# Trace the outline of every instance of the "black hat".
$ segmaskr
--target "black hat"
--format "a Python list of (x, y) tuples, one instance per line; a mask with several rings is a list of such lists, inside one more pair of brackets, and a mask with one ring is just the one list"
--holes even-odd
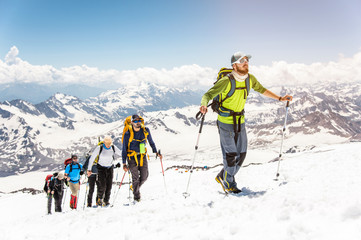
[(132, 116), (132, 121), (139, 119), (140, 119), (139, 115), (135, 114), (133, 115)]
[(74, 154), (71, 155), (72, 160), (74, 158), (78, 158), (78, 156)]

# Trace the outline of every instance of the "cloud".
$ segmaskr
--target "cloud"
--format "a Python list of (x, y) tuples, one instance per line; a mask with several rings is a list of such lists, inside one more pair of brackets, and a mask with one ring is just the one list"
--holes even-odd
[(290, 64), (283, 61), (273, 62), (271, 66), (259, 66), (261, 67), (254, 66), (250, 69), (263, 85), (274, 86), (289, 85), (287, 86), (297, 85), (316, 84), (326, 82), (338, 82), (342, 83), (361, 82), (361, 52), (357, 52), (352, 58), (347, 58), (340, 54), (339, 60), (337, 62), (319, 63), (314, 63), (309, 65), (297, 63)]
[(5, 57), (5, 62), (6, 64), (11, 65), (19, 63), (20, 59), (18, 58), (17, 57), (18, 53), (19, 55), (19, 51), (16, 46), (13, 46), (10, 50)]
[[(130, 71), (120, 71), (112, 69), (108, 70), (100, 70), (94, 67), (89, 67), (85, 65), (65, 68), (57, 69), (49, 65), (33, 65), (19, 58), (19, 51), (14, 45), (5, 57), (4, 61), (0, 60), (0, 84), (4, 83), (21, 82), (29, 83), (33, 82), (41, 84), (85, 84), (91, 86), (109, 85), (113, 86), (118, 85), (139, 84), (143, 82), (149, 82), (164, 86), (175, 87), (185, 87), (201, 89), (209, 88), (213, 83), (217, 75), (218, 69), (214, 69), (197, 65), (188, 65), (170, 69), (157, 69), (145, 67)], [(309, 65), (298, 63), (289, 64), (283, 61), (273, 62), (271, 66), (250, 66), (250, 70), (265, 87), (285, 85), (294, 85), (315, 84), (321, 82), (332, 82), (336, 81), (349, 82), (361, 81), (361, 52), (357, 52), (351, 59), (340, 55), (338, 62), (318, 63), (314, 63)]]

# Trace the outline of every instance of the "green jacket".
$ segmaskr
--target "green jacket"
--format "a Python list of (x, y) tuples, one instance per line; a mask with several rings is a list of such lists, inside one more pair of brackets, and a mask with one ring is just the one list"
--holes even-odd
[[(231, 87), (230, 79), (226, 76), (221, 79), (210, 89), (203, 95), (201, 102), (201, 106), (207, 106), (209, 101), (211, 100), (219, 94), (222, 94), (222, 99), (224, 99)], [(225, 100), (222, 104), (223, 107), (233, 110), (235, 112), (241, 112), (244, 108), (246, 102), (247, 94), (245, 89), (243, 90), (236, 90), (232, 97)], [(258, 92), (263, 94), (267, 89), (262, 86), (258, 81), (254, 75), (249, 74), (250, 78), (250, 89), (254, 88), (253, 89)], [(223, 123), (228, 124), (233, 124), (233, 116), (225, 117), (218, 115), (218, 120)], [(245, 87), (245, 81), (240, 82), (236, 80), (236, 88)], [(244, 116), (242, 116), (241, 123), (244, 123)], [(240, 116), (237, 116), (237, 122), (238, 120)]]

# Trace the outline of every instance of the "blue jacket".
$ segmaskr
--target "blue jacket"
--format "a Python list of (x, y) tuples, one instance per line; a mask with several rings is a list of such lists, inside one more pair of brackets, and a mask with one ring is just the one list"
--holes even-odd
[[(79, 182), (80, 178), (80, 172), (82, 169), (83, 165), (79, 163), (70, 163), (72, 164), (68, 164), (65, 170), (65, 174), (69, 174), (68, 175), (70, 178), (70, 182), (76, 183)], [(72, 169), (70, 172), (70, 168), (72, 168)]]
[[(142, 128), (141, 129), (141, 130), (137, 132), (133, 130), (134, 134), (134, 138), (132, 142), (130, 144), (130, 150), (133, 150), (138, 153), (140, 152), (140, 142), (138, 141), (134, 141), (135, 139), (139, 140), (143, 140), (145, 137), (145, 135)], [(129, 131), (125, 133), (123, 142), (122, 151), (122, 159), (124, 165), (126, 162), (127, 156), (128, 146), (130, 135)], [(148, 133), (147, 139), (152, 149), (153, 153), (157, 153), (157, 149), (151, 135), (150, 131), (147, 127), (145, 128)]]

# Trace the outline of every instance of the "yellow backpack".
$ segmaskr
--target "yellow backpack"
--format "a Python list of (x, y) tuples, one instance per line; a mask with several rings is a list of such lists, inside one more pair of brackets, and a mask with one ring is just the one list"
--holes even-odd
[(141, 121), (141, 129), (143, 130), (145, 138), (141, 140), (135, 139), (134, 138), (134, 133), (133, 128), (131, 122), (133, 121), (131, 120), (132, 116), (129, 116), (125, 119), (124, 124), (124, 125), (122, 137), (122, 144), (124, 140), (125, 133), (129, 131), (130, 135), (128, 143), (128, 148), (127, 150), (128, 154), (128, 158), (134, 156), (136, 162), (138, 166), (143, 166), (143, 159), (144, 155), (147, 155), (149, 160), (149, 155), (147, 154), (147, 150), (145, 147), (145, 153), (141, 154), (140, 164), (138, 161), (137, 156), (139, 154), (133, 150), (130, 150), (130, 143), (133, 141), (143, 142), (143, 141), (147, 142), (147, 138), (149, 134), (145, 127), (143, 118), (139, 116), (139, 117)]

